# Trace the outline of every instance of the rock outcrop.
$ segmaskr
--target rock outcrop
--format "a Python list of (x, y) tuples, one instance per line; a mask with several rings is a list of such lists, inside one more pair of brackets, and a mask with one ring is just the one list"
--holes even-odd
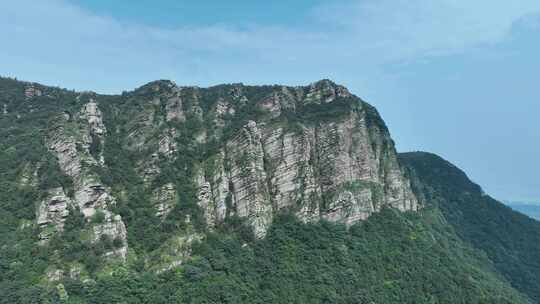
[[(96, 159), (89, 150), (93, 140), (102, 140), (106, 133), (106, 129), (103, 122), (101, 112), (92, 98), (89, 103), (84, 105), (80, 113), (80, 119), (76, 122), (72, 122), (68, 116), (59, 115), (50, 128), (47, 140), (48, 148), (56, 157), (59, 166), (63, 173), (73, 180), (73, 195), (72, 199), (66, 197), (60, 189), (54, 189), (52, 198), (41, 203), (38, 209), (38, 223), (41, 227), (49, 223), (56, 227), (55, 231), (61, 231), (63, 227), (63, 222), (69, 213), (68, 208), (79, 209), (93, 230), (94, 234), (93, 242), (98, 241), (102, 235), (121, 240), (124, 246), (113, 253), (120, 252), (118, 255), (124, 258), (127, 251), (127, 235), (125, 226), (120, 216), (112, 213), (110, 209), (116, 204), (116, 200), (109, 189), (101, 182), (97, 173), (93, 171), (94, 167), (104, 163), (101, 156)], [(104, 213), (105, 219), (104, 223), (92, 223), (91, 219), (98, 212)], [(46, 241), (50, 235), (42, 231), (41, 240)], [(105, 255), (114, 254), (109, 252)]]
[(256, 236), (260, 237), (264, 236), (266, 230), (272, 222), (273, 215), (270, 197), (267, 187), (264, 154), (262, 143), (262, 132), (255, 121), (249, 121), (247, 125), (239, 132), (239, 134), (226, 144), (227, 162), (230, 166), (229, 174), (230, 178), (229, 182), (231, 186), (235, 214), (240, 217), (246, 218), (253, 228)]
[[(344, 88), (325, 80), (310, 86), (305, 94), (284, 88), (261, 100), (257, 105), (269, 114), (269, 118), (258, 121), (249, 121), (230, 139), (225, 142), (222, 149), (212, 163), (212, 176), (197, 177), (199, 205), (204, 211), (207, 224), (211, 227), (221, 222), (226, 215), (235, 215), (246, 219), (253, 229), (257, 237), (263, 237), (275, 214), (286, 211), (295, 213), (301, 220), (308, 222), (323, 219), (350, 225), (365, 219), (385, 206), (389, 206), (405, 211), (419, 209), (418, 203), (398, 164), (393, 143), (384, 124), (372, 107), (356, 99)], [(280, 118), (284, 111), (294, 111), (298, 108), (343, 102), (344, 99), (353, 104), (352, 108), (333, 118), (316, 122), (307, 121), (299, 123), (291, 122), (277, 124), (272, 121)], [(230, 106), (221, 99), (216, 103), (216, 113), (228, 113)]]
[(28, 84), (25, 89), (24, 94), (26, 98), (26, 99), (30, 99), (36, 97), (42, 96), (43, 93), (42, 92), (35, 84), (31, 83), (32, 84)]
[(171, 121), (175, 120), (181, 122), (185, 121), (186, 117), (184, 111), (181, 95), (181, 89), (178, 89), (173, 91), (173, 92), (169, 97), (166, 103), (165, 110), (166, 108), (166, 120)]
[(176, 129), (172, 128), (165, 130), (160, 139), (159, 142), (158, 152), (165, 156), (167, 158), (172, 158), (177, 150), (177, 146), (176, 141), (175, 141), (178, 135)]
[(103, 121), (102, 113), (98, 107), (97, 103), (91, 97), (90, 102), (84, 105), (78, 117), (85, 122), (83, 125), (86, 130), (83, 134), (84, 138), (85, 148), (95, 155), (99, 164), (104, 166), (104, 160), (102, 148), (104, 144), (104, 138), (107, 131)]
[[(120, 216), (111, 211), (117, 199), (92, 168), (106, 167), (102, 148), (111, 131), (133, 157), (133, 166), (140, 178), (156, 216), (163, 221), (175, 206), (185, 203), (181, 198), (194, 197), (203, 214), (203, 218), (208, 228), (213, 230), (229, 217), (239, 217), (252, 227), (256, 237), (263, 238), (277, 214), (286, 212), (294, 214), (305, 223), (325, 219), (350, 226), (387, 206), (403, 211), (417, 210), (419, 205), (397, 161), (394, 145), (383, 121), (372, 107), (350, 93), (347, 89), (328, 80), (323, 80), (304, 87), (251, 87), (238, 84), (202, 89), (194, 87), (179, 87), (169, 81), (156, 81), (126, 95), (121, 107), (111, 114), (122, 118), (125, 124), (108, 130), (96, 95), (88, 100), (74, 116), (65, 112), (51, 128), (47, 142), (49, 150), (57, 157), (59, 166), (65, 174), (73, 179), (74, 195), (54, 208), (50, 200), (42, 202), (38, 216), (42, 225), (51, 225), (61, 230), (66, 211), (56, 209), (71, 205), (79, 208), (89, 221), (97, 212), (105, 213), (105, 222), (93, 226), (94, 242), (103, 235), (121, 239), (127, 247), (125, 227)], [(191, 179), (195, 189), (194, 193), (179, 193), (176, 173), (184, 182)], [(125, 251), (107, 253), (125, 258)], [(184, 192), (192, 186), (183, 184)]]
[(104, 254), (107, 257), (114, 257), (119, 258), (125, 261), (127, 256), (127, 231), (125, 226), (120, 215), (114, 215), (109, 212), (105, 213), (103, 222), (93, 226), (93, 243), (97, 242), (107, 238), (114, 241), (115, 240), (119, 243), (116, 248), (109, 251)]
[(155, 207), (156, 211), (156, 216), (161, 218), (166, 217), (169, 213), (174, 207), (178, 200), (177, 196), (176, 187), (173, 183), (168, 183), (154, 190), (152, 194), (152, 203)]
[(37, 214), (36, 216), (37, 224), (41, 230), (39, 237), (42, 242), (47, 242), (54, 233), (63, 231), (65, 221), (69, 213), (69, 208), (72, 204), (71, 198), (67, 197), (62, 188), (56, 188), (50, 190), (47, 198), (40, 202), (37, 208)]
[(198, 204), (204, 212), (206, 223), (209, 228), (212, 229), (223, 222), (226, 218), (228, 209), (227, 205), (232, 203), (232, 194), (229, 188), (232, 186), (229, 174), (225, 169), (225, 163), (226, 161), (224, 152), (220, 152), (206, 162), (207, 173), (206, 177), (204, 172), (199, 171), (197, 178), (198, 193), (197, 194)]

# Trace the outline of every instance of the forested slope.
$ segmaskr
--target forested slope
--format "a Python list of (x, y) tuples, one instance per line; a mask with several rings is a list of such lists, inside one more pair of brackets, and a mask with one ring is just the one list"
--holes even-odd
[(540, 301), (540, 223), (520, 213), (515, 211), (485, 194), (479, 186), (469, 180), (465, 173), (439, 156), (428, 153), (416, 152), (399, 154), (399, 159), (410, 171), (416, 192), (424, 195), (423, 199), (430, 205), (439, 208), (448, 222), (455, 230), (461, 239), (486, 253), (497, 269), (513, 286), (538, 302)]

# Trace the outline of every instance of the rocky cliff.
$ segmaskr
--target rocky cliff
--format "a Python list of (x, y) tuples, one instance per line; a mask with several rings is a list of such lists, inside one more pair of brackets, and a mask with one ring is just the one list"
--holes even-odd
[[(79, 237), (92, 246), (115, 242), (98, 253), (101, 257), (117, 257), (126, 262), (129, 253), (153, 252), (144, 264), (157, 269), (165, 269), (180, 261), (166, 252), (190, 252), (183, 249), (206, 232), (230, 226), (231, 220), (251, 229), (255, 238), (263, 238), (276, 216), (283, 213), (293, 214), (303, 222), (328, 221), (352, 225), (387, 206), (402, 211), (415, 211), (420, 207), (397, 161), (396, 152), (388, 130), (375, 109), (342, 87), (328, 80), (322, 80), (305, 87), (225, 85), (205, 88), (179, 86), (169, 81), (156, 81), (121, 95), (104, 96), (89, 92), (80, 93), (18, 82), (18, 90), (11, 91), (13, 99), (3, 100), (3, 119), (30, 133), (24, 124), (30, 120), (40, 132), (33, 137), (41, 152), (34, 159), (20, 162), (19, 185), (37, 189), (42, 193), (36, 201), (34, 222), (38, 230), (39, 243), (45, 246), (53, 239), (61, 236), (69, 218), (82, 213), (83, 223)], [(53, 174), (60, 176), (58, 183), (47, 182)], [(140, 240), (154, 238), (150, 247)]]
[[(227, 217), (236, 216), (246, 220), (252, 227), (257, 237), (263, 237), (275, 214), (291, 211), (304, 221), (327, 220), (351, 225), (388, 205), (403, 211), (418, 209), (418, 204), (397, 162), (394, 146), (387, 129), (375, 110), (371, 106), (349, 93), (346, 89), (327, 80), (323, 80), (306, 87), (248, 87), (241, 85), (228, 85), (205, 89), (178, 86), (166, 81), (152, 83), (134, 92), (129, 98), (138, 100), (143, 94), (148, 101), (137, 115), (125, 144), (136, 150), (150, 149), (148, 158), (140, 160), (138, 172), (149, 183), (159, 177), (163, 170), (158, 164), (159, 160), (173, 164), (178, 153), (184, 153), (178, 138), (186, 144), (201, 147), (207, 154), (194, 165), (192, 178), (196, 186), (197, 205), (202, 209), (206, 226), (211, 229), (223, 223)], [(175, 202), (172, 194), (163, 196), (163, 189), (173, 192), (174, 184), (168, 183), (154, 189), (154, 201), (159, 215), (164, 217)], [(186, 124), (199, 125), (189, 130), (184, 129)]]
[[(64, 189), (59, 188), (50, 190), (51, 196), (39, 203), (37, 214), (38, 223), (42, 229), (40, 236), (42, 243), (50, 238), (50, 233), (63, 230), (64, 222), (70, 211), (76, 209), (80, 210), (88, 223), (91, 234), (90, 241), (96, 242), (106, 237), (118, 240), (124, 245), (104, 254), (108, 256), (114, 255), (125, 259), (127, 252), (127, 232), (120, 215), (115, 214), (111, 211), (115, 204), (116, 200), (108, 187), (104, 185), (92, 168), (104, 165), (103, 155), (99, 153), (92, 155), (91, 147), (97, 145), (97, 142), (103, 142), (106, 134), (106, 130), (101, 117), (101, 113), (95, 101), (91, 98), (88, 102), (83, 104), (81, 111), (73, 116), (68, 113), (63, 113), (52, 119), (49, 126), (49, 131), (45, 140), (48, 150), (55, 156), (61, 171), (72, 180), (71, 198), (67, 197)], [(97, 221), (91, 221), (97, 216), (103, 217)]]

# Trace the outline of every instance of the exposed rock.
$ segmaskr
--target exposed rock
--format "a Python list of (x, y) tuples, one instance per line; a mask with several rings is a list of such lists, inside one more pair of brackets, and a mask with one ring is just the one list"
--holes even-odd
[(222, 98), (219, 98), (216, 104), (216, 116), (219, 117), (223, 117), (226, 115), (233, 115), (235, 114), (235, 110), (233, 106)]
[(270, 128), (265, 131), (265, 135), (263, 143), (268, 165), (266, 169), (269, 175), (268, 184), (270, 188), (270, 196), (277, 210), (288, 209), (296, 213), (298, 217), (304, 221), (308, 221), (318, 219), (319, 215), (319, 203), (321, 199), (320, 189), (315, 178), (315, 173), (314, 168), (309, 164), (314, 162), (313, 158), (314, 156), (313, 144), (315, 139), (315, 132), (311, 129), (303, 128), (300, 133), (286, 132), (281, 128)]
[(309, 90), (307, 94), (305, 99), (307, 103), (317, 103), (321, 102), (324, 103), (328, 103), (334, 101), (338, 97), (351, 97), (352, 95), (345, 87), (339, 86), (335, 84), (329, 80), (322, 80), (317, 82), (310, 85)]
[[(68, 133), (65, 128), (65, 117), (60, 117), (55, 126), (51, 130), (47, 141), (49, 149), (56, 157), (61, 170), (73, 180), (74, 194), (73, 201), (57, 199), (55, 204), (65, 209), (71, 204), (79, 208), (88, 222), (98, 211), (105, 213), (105, 223), (93, 226), (94, 235), (97, 239), (103, 235), (107, 235), (114, 239), (119, 239), (126, 245), (112, 253), (124, 260), (127, 252), (127, 237), (125, 225), (119, 215), (114, 215), (109, 209), (116, 204), (116, 200), (111, 194), (110, 190), (100, 181), (98, 176), (89, 169), (99, 163), (90, 154), (89, 150), (82, 145), (90, 131), (101, 137), (105, 132), (99, 109), (90, 102), (81, 113), (81, 117), (86, 118), (80, 121), (87, 123), (78, 129), (84, 134), (78, 134)], [(50, 211), (46, 212), (43, 208), (42, 219), (51, 218)]]
[(157, 267), (153, 267), (156, 273), (159, 274), (173, 269), (178, 267), (182, 265), (185, 260), (191, 257), (192, 251), (192, 247), (195, 242), (199, 242), (203, 237), (201, 234), (193, 233), (188, 233), (188, 234), (180, 236), (175, 237), (166, 244), (164, 246), (162, 249), (162, 255), (160, 256), (161, 264)]
[(196, 181), (199, 188), (198, 194), (199, 206), (204, 212), (207, 225), (211, 229), (224, 221), (227, 214), (227, 200), (229, 200), (232, 205), (232, 195), (229, 189), (229, 178), (225, 170), (225, 153), (221, 152), (206, 162), (207, 173), (200, 171)]
[(216, 223), (215, 222), (215, 207), (212, 203), (211, 199), (212, 197), (211, 186), (209, 182), (205, 178), (203, 174), (199, 174), (197, 179), (198, 189), (199, 189), (197, 194), (198, 204), (202, 209), (204, 211), (206, 222), (209, 227), (214, 227)]
[(92, 177), (87, 179), (83, 179), (80, 184), (77, 185), (74, 196), (75, 201), (83, 214), (87, 218), (92, 217), (96, 212), (96, 210), (104, 210), (117, 204), (115, 198), (110, 195), (108, 191), (102, 183), (93, 179)]
[(367, 188), (354, 190), (350, 189), (341, 191), (336, 193), (329, 202), (322, 216), (325, 219), (332, 222), (341, 222), (349, 226), (360, 220), (366, 220), (372, 213), (376, 211), (375, 206), (375, 198), (371, 188), (365, 187)]
[(102, 113), (98, 107), (98, 104), (91, 97), (89, 103), (85, 104), (82, 109), (80, 115), (81, 118), (86, 120), (90, 128), (91, 133), (101, 136), (106, 135), (106, 130), (105, 126), (103, 122)]
[(177, 145), (175, 139), (177, 137), (177, 133), (176, 129), (172, 128), (168, 128), (170, 129), (165, 130), (164, 134), (160, 137), (159, 143), (158, 152), (162, 154), (167, 157), (171, 157), (177, 150)]
[(195, 87), (179, 87), (175, 85), (171, 85), (166, 93), (161, 94), (162, 98), (166, 100), (165, 103), (166, 121), (170, 121), (185, 122), (188, 114), (195, 115), (193, 117), (202, 118), (203, 112), (199, 104), (199, 90)]
[(261, 108), (269, 112), (273, 118), (278, 117), (281, 115), (281, 108), (280, 97), (278, 93), (275, 93), (270, 96), (264, 99), (260, 104)]
[(104, 256), (108, 257), (112, 257), (119, 258), (125, 261), (127, 256), (127, 231), (123, 222), (120, 215), (111, 215), (113, 214), (105, 210), (105, 217), (104, 222), (97, 224), (93, 225), (93, 242), (96, 242), (100, 240), (105, 236), (113, 240), (117, 239), (122, 242), (123, 246), (114, 249), (110, 251), (105, 253)]
[(39, 236), (41, 242), (45, 242), (56, 232), (63, 231), (65, 221), (69, 213), (69, 207), (71, 204), (70, 198), (66, 196), (62, 188), (50, 189), (48, 197), (39, 203), (36, 216), (37, 221), (37, 225), (41, 228), (41, 232)]
[(261, 142), (262, 138), (262, 134), (256, 122), (250, 120), (247, 125), (241, 130), (239, 134), (226, 144), (228, 162), (230, 166), (230, 183), (232, 187), (233, 202), (236, 215), (246, 218), (253, 228), (254, 232), (257, 237), (263, 237), (265, 234), (273, 219), (273, 212), (269, 194), (267, 187), (263, 146)]
[(3, 115), (7, 115), (8, 114), (7, 105), (8, 104), (3, 104), (3, 112), (2, 110)]
[(177, 198), (176, 187), (173, 183), (167, 183), (159, 188), (154, 190), (152, 194), (152, 202), (156, 209), (156, 216), (161, 217), (166, 217), (168, 214), (174, 207), (177, 202)]
[[(230, 85), (217, 88), (208, 94), (202, 89), (190, 87), (178, 87), (171, 82), (159, 81), (145, 86), (132, 95), (126, 94), (136, 107), (128, 110), (131, 120), (113, 134), (124, 134), (123, 144), (134, 156), (135, 170), (143, 179), (158, 217), (164, 218), (177, 203), (178, 195), (174, 182), (155, 187), (161, 173), (169, 173), (164, 166), (185, 150), (176, 142), (188, 119), (200, 119), (197, 134), (182, 134), (182, 139), (191, 138), (189, 149), (200, 149), (202, 158), (193, 157), (193, 172), (189, 174), (198, 188), (196, 195), (207, 225), (212, 230), (230, 216), (239, 216), (251, 225), (257, 238), (264, 237), (276, 214), (289, 211), (305, 222), (323, 219), (350, 225), (365, 219), (385, 206), (391, 206), (403, 211), (417, 210), (418, 204), (398, 164), (392, 140), (378, 114), (368, 105), (352, 95), (346, 89), (325, 79), (306, 87), (266, 87), (260, 91), (240, 85)], [(56, 156), (63, 172), (74, 180), (74, 199), (67, 203), (79, 207), (87, 220), (99, 211), (106, 214), (108, 222), (94, 226), (96, 236), (108, 235), (125, 240), (123, 221), (110, 211), (117, 202), (111, 191), (91, 169), (104, 164), (101, 151), (95, 152), (97, 140), (102, 145), (106, 139), (107, 129), (97, 102), (91, 98), (73, 118), (68, 113), (59, 118), (61, 122), (50, 130), (47, 145)], [(324, 109), (336, 110), (335, 118), (323, 116)], [(107, 254), (125, 256), (125, 252)], [(245, 117), (253, 111), (253, 117)]]
[[(98, 107), (98, 104), (91, 98), (89, 102), (83, 106), (79, 115), (80, 119), (85, 120), (85, 130), (84, 134), (82, 134), (86, 149), (90, 149), (90, 146), (98, 147), (101, 149), (96, 153), (98, 153), (97, 160), (99, 164), (103, 165), (104, 161), (103, 152), (101, 148), (104, 144), (104, 137), (107, 131), (103, 121), (102, 113)], [(67, 119), (68, 121), (70, 117), (68, 115)]]
[(161, 170), (158, 165), (159, 161), (159, 155), (157, 152), (151, 154), (150, 159), (144, 159), (139, 162), (136, 167), (139, 176), (141, 176), (146, 185), (150, 185), (153, 180), (160, 174)]
[[(227, 201), (235, 207), (230, 212), (242, 217), (246, 217), (253, 226), (257, 235), (263, 236), (272, 218), (271, 209), (265, 183), (263, 154), (261, 142), (261, 135), (254, 121), (250, 121), (238, 136), (226, 145), (227, 153), (221, 152), (215, 158), (211, 160), (213, 169), (210, 173), (210, 180), (206, 179), (203, 172), (199, 173), (196, 181), (199, 187), (198, 197), (200, 206), (204, 211), (208, 227), (213, 227), (224, 220), (227, 212)], [(231, 168), (225, 169), (226, 164)]]
[(165, 272), (176, 268), (182, 265), (184, 261), (181, 259), (178, 260), (170, 262), (167, 266), (160, 269), (156, 271), (156, 274), (160, 274)]
[[(372, 200), (373, 210), (380, 210), (381, 205), (406, 206), (400, 210), (416, 210), (416, 200), (413, 195), (408, 181), (404, 178), (397, 162), (396, 154), (388, 134), (384, 134), (379, 130), (374, 130), (375, 127), (368, 128), (365, 115), (353, 113), (346, 119), (342, 121), (329, 123), (320, 127), (317, 134), (318, 146), (319, 172), (321, 187), (321, 191), (332, 200), (324, 202), (330, 206), (343, 205), (337, 202), (354, 201), (350, 199), (345, 201), (343, 196), (338, 195), (342, 191), (347, 191), (347, 185), (369, 184), (373, 198), (381, 191), (379, 200)], [(360, 219), (365, 217), (359, 214)], [(332, 201), (333, 197), (337, 201)]]
[(64, 272), (60, 269), (52, 269), (46, 272), (46, 279), (50, 282), (57, 282), (63, 279), (64, 277)]
[(42, 91), (39, 89), (33, 84), (28, 84), (25, 89), (24, 94), (26, 98), (26, 99), (30, 99), (34, 97), (37, 97), (42, 96)]
[(90, 217), (95, 213), (96, 209), (104, 209), (115, 204), (115, 199), (109, 193), (108, 189), (100, 182), (98, 177), (87, 169), (90, 167), (97, 164), (96, 160), (92, 158), (87, 150), (78, 151), (76, 139), (72, 136), (66, 135), (64, 127), (60, 126), (52, 132), (49, 138), (49, 148), (56, 156), (61, 170), (73, 180), (74, 184), (74, 201), (82, 211), (85, 217)]
[(202, 120), (203, 116), (203, 110), (200, 105), (200, 93), (201, 95), (199, 88), (195, 87), (192, 87), (188, 89), (190, 90), (186, 90), (186, 97), (190, 99), (191, 105), (186, 111), (187, 111), (195, 118)]
[(223, 98), (219, 98), (216, 103), (215, 108), (215, 117), (213, 123), (214, 123), (216, 127), (214, 131), (216, 133), (221, 133), (221, 129), (225, 126), (226, 122), (225, 124), (226, 119), (231, 117), (235, 115), (236, 111), (231, 103), (227, 101)]
[(279, 117), (285, 110), (292, 111), (296, 110), (296, 105), (298, 98), (290, 89), (286, 87), (282, 87), (280, 91), (276, 91), (267, 97), (263, 99), (258, 103), (260, 107), (270, 113), (270, 117), (275, 118)]
[[(351, 225), (366, 218), (387, 204), (402, 211), (417, 210), (418, 204), (398, 164), (393, 144), (386, 130), (367, 123), (367, 115), (375, 115), (366, 111), (352, 111), (347, 116), (313, 125), (304, 125), (289, 131), (273, 125), (258, 124), (251, 120), (238, 134), (226, 143), (225, 160), (226, 165), (214, 165), (213, 178), (198, 178), (199, 192), (199, 204), (202, 208), (209, 226), (216, 226), (216, 215), (235, 214), (246, 219), (251, 224), (257, 237), (263, 237), (275, 213), (288, 209), (304, 221), (324, 219)], [(324, 83), (312, 87), (312, 99), (317, 91), (317, 98), (331, 102), (329, 98), (341, 95), (346, 96), (348, 92), (332, 89)], [(226, 197), (230, 197), (232, 210), (227, 210)], [(222, 183), (229, 183), (228, 188)], [(373, 120), (379, 117), (369, 117)]]
[(69, 275), (70, 279), (75, 280), (79, 280), (81, 277), (81, 275), (83, 268), (81, 265), (76, 265), (72, 267), (71, 266), (69, 273)]
[(26, 220), (20, 220), (19, 229), (19, 230), (23, 230), (29, 228), (31, 228), (32, 227), (34, 223), (32, 221)]
[(182, 103), (182, 99), (180, 96), (181, 91), (179, 89), (174, 96), (172, 96), (167, 100), (166, 105), (166, 120), (169, 121), (176, 120), (182, 122), (184, 122), (186, 118), (183, 107)]
[[(48, 141), (49, 148), (56, 156), (60, 167), (64, 173), (75, 179), (81, 177), (81, 164), (83, 160), (79, 155), (77, 151), (77, 145), (74, 137), (69, 136), (65, 136), (65, 131), (63, 126), (60, 126), (50, 134)], [(84, 160), (93, 163), (91, 160), (88, 159)]]
[(195, 137), (195, 139), (196, 143), (200, 144), (204, 144), (206, 143), (208, 139), (207, 133), (204, 129), (203, 131), (198, 133)]
[(155, 135), (156, 127), (160, 125), (160, 120), (159, 116), (155, 112), (156, 107), (147, 105), (143, 109), (130, 114), (134, 117), (132, 117), (130, 122), (127, 126), (128, 128), (128, 132), (126, 140), (126, 145), (129, 150), (138, 151), (145, 149), (147, 144), (153, 141)]

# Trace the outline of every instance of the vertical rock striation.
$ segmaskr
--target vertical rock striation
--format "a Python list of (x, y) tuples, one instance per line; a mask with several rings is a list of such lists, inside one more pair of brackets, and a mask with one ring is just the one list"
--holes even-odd
[[(257, 237), (263, 237), (275, 214), (282, 212), (292, 212), (305, 222), (323, 219), (350, 225), (365, 219), (385, 206), (389, 206), (405, 211), (418, 209), (418, 203), (398, 164), (394, 145), (384, 124), (374, 109), (353, 96), (344, 88), (325, 80), (303, 89), (292, 90), (284, 87), (258, 102), (258, 107), (267, 114), (261, 121), (250, 120), (224, 143), (217, 159), (224, 163), (217, 166), (213, 164), (213, 175), (198, 182), (200, 188), (199, 203), (203, 210), (209, 226), (217, 225), (228, 214), (245, 218), (252, 227)], [(324, 111), (334, 110), (333, 103), (346, 109), (330, 119), (283, 119), (285, 113), (293, 113), (297, 117), (310, 112), (311, 108), (322, 107), (319, 114), (325, 115)], [(231, 106), (219, 99), (216, 108), (218, 113), (225, 113)]]
[[(93, 226), (96, 241), (102, 234), (121, 239), (126, 244), (126, 230), (121, 217), (110, 210), (117, 202), (110, 189), (104, 185), (94, 168), (107, 167), (102, 151), (110, 132), (115, 132), (114, 136), (134, 158), (133, 163), (157, 217), (163, 219), (185, 198), (193, 195), (203, 213), (207, 227), (212, 230), (230, 217), (240, 217), (252, 227), (256, 237), (264, 237), (275, 216), (280, 213), (292, 213), (305, 222), (325, 220), (351, 225), (388, 206), (404, 211), (416, 210), (420, 207), (397, 161), (395, 148), (385, 125), (374, 108), (350, 93), (347, 89), (328, 80), (323, 80), (305, 87), (224, 85), (206, 89), (194, 87), (179, 87), (169, 81), (156, 81), (124, 96), (121, 107), (111, 114), (126, 123), (108, 131), (96, 97), (90, 99), (73, 118), (68, 114), (59, 117), (50, 129), (47, 144), (50, 151), (54, 153), (63, 172), (74, 180), (73, 197), (62, 196), (61, 191), (52, 189), (50, 197), (39, 204), (38, 218), (41, 226), (51, 225), (61, 229), (70, 205), (79, 208), (88, 220), (99, 211), (105, 213), (105, 222)], [(187, 190), (185, 180), (191, 180), (195, 188), (194, 194), (178, 192)]]
[(240, 217), (246, 218), (253, 228), (256, 236), (262, 237), (272, 221), (272, 206), (266, 182), (266, 177), (264, 153), (262, 142), (262, 132), (255, 121), (249, 121), (236, 137), (226, 144), (227, 162), (230, 166), (229, 175), (235, 214)]
[[(39, 225), (51, 224), (55, 231), (61, 231), (65, 220), (69, 213), (68, 207), (80, 209), (94, 233), (93, 242), (99, 241), (104, 235), (113, 239), (119, 239), (124, 246), (107, 253), (105, 255), (116, 255), (125, 260), (127, 249), (127, 235), (125, 225), (120, 216), (109, 210), (116, 204), (116, 200), (109, 189), (101, 182), (99, 176), (93, 169), (104, 164), (102, 154), (92, 154), (90, 148), (94, 141), (103, 142), (106, 131), (102, 118), (102, 114), (94, 100), (90, 99), (90, 103), (84, 104), (76, 122), (72, 121), (70, 117), (65, 115), (59, 115), (50, 127), (47, 142), (49, 150), (55, 155), (61, 171), (73, 180), (73, 198), (67, 198), (62, 189), (54, 189), (49, 192), (55, 195), (39, 204), (37, 217)], [(100, 223), (92, 223), (91, 219), (98, 212), (104, 213), (104, 221)], [(42, 232), (41, 240), (46, 241), (50, 235)]]
[(37, 224), (41, 231), (39, 237), (42, 244), (49, 240), (52, 235), (57, 232), (63, 231), (65, 221), (69, 213), (69, 208), (72, 204), (71, 198), (67, 197), (62, 188), (57, 188), (48, 190), (48, 195), (44, 200), (39, 203), (36, 216)]

